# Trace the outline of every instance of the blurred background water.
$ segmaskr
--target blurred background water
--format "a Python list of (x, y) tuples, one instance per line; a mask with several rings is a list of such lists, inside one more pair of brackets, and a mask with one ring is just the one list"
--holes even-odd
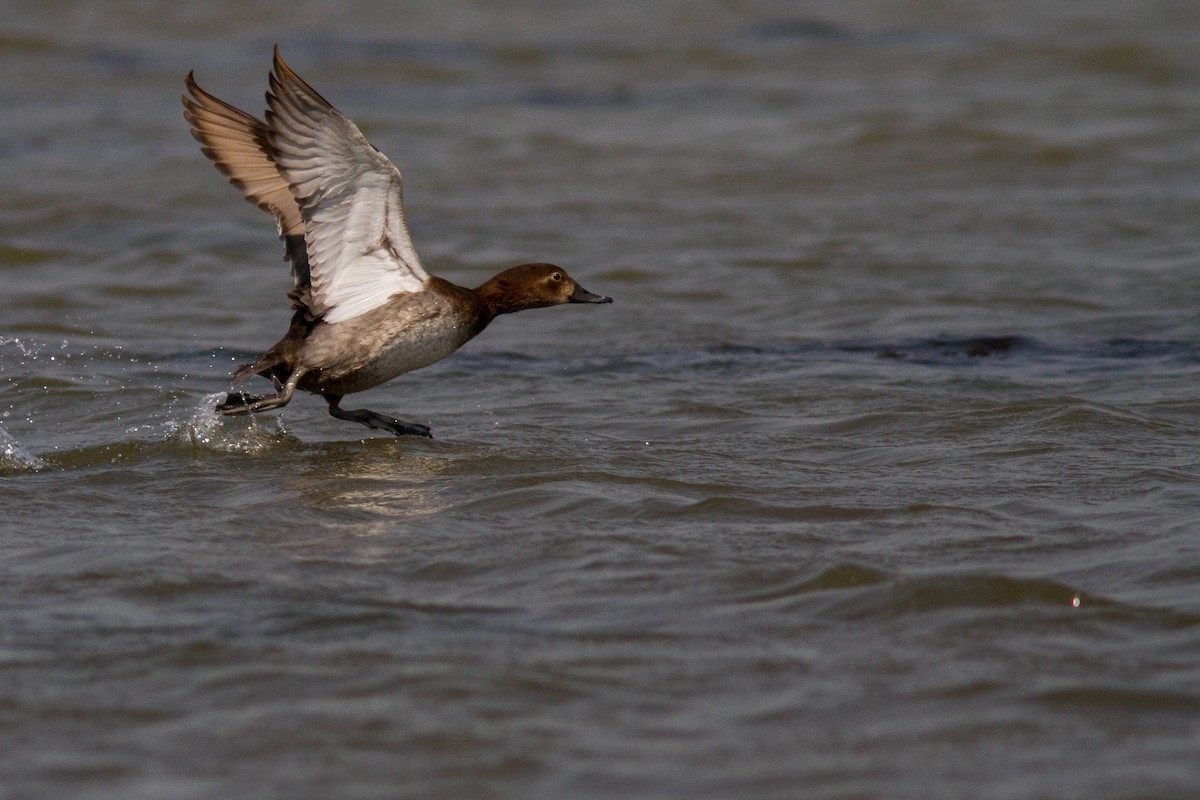
[[(1200, 6), (1188, 2), (988, 3), (975, 0), (868, 2), (96, 2), (9, 2), (0, 25), (0, 632), (0, 796), (118, 798), (416, 797), (845, 798), (1192, 798), (1200, 789), (1200, 501), (1196, 451), (1200, 326), (1196, 220), (1200, 211)], [(272, 343), (286, 326), (288, 276), (270, 218), (240, 200), (188, 137), (178, 100), (188, 68), (216, 95), (258, 113), (273, 45), (404, 171), (409, 226), (427, 269), (469, 286), (520, 260), (554, 260), (615, 305), (541, 311), (503, 319), (453, 358), (363, 395), (363, 405), (433, 425), (433, 441), (389, 438), (328, 417), (319, 398), (299, 397), (281, 415), (217, 420), (209, 409), (232, 368)]]

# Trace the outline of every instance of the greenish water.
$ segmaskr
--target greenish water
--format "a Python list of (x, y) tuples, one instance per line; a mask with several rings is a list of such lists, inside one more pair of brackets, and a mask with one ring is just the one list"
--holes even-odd
[[(0, 281), (0, 796), (118, 798), (398, 797), (863, 798), (1191, 798), (1200, 788), (1200, 501), (1196, 449), (1200, 331), (1196, 220), (1200, 214), (1200, 8), (1186, 3), (992, 4), (962, 3), (506, 3), (18, 4), (0, 22)], [(553, 260), (614, 305), (550, 309), (502, 319), (453, 358), (362, 395), (362, 405), (433, 426), (435, 440), (393, 439), (329, 417), (320, 398), (298, 397), (279, 415), (218, 420), (209, 410), (233, 366), (259, 354), (286, 326), (288, 277), (270, 219), (241, 201), (188, 137), (178, 100), (188, 68), (216, 95), (258, 112), (273, 45), (404, 171), (409, 227), (428, 270), (468, 286), (517, 261)]]

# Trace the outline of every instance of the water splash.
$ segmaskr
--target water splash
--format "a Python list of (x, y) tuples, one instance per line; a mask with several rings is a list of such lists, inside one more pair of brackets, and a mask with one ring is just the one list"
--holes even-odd
[[(31, 344), (27, 341), (14, 337), (0, 336), (0, 346), (15, 346), (22, 357), (29, 358), (35, 358), (39, 355), (42, 348)], [(64, 340), (64, 347), (66, 343)]]
[(226, 397), (224, 391), (207, 395), (193, 408), (190, 418), (183, 422), (167, 421), (168, 440), (200, 449), (223, 453), (257, 454), (279, 447), (282, 441), (294, 439), (286, 429), (278, 415), (267, 417), (251, 414), (235, 417), (229, 417), (218, 414), (215, 410), (216, 405)]
[(0, 470), (39, 470), (45, 468), (45, 463), (39, 458), (24, 447), (4, 429), (0, 426)]

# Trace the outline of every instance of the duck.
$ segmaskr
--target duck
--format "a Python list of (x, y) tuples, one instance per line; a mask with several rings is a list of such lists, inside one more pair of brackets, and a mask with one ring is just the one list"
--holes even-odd
[[(425, 271), (415, 251), (404, 219), (402, 175), (392, 162), (366, 139), (354, 122), (335, 108), (285, 63), (275, 45), (263, 120), (235, 107), (200, 88), (191, 70), (185, 75), (184, 116), (203, 153), (249, 201), (274, 217), (292, 275), (290, 324), (284, 336), (256, 361), (236, 368), (225, 398), (214, 407), (220, 415), (242, 415), (283, 408), (298, 390), (323, 396), (331, 416), (397, 435), (432, 436), (430, 427), (369, 410), (341, 408), (342, 399), (446, 358), (483, 331), (496, 317), (520, 311), (569, 304), (607, 304), (612, 298), (587, 291), (562, 268), (551, 263), (523, 263), (500, 272), (476, 288), (463, 287)], [(256, 395), (231, 389), (256, 374), (272, 381), (274, 394)]]

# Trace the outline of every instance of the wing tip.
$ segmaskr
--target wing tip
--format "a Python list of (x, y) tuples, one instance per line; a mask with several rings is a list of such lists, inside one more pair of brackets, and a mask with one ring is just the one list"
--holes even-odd
[(332, 104), (306, 81), (283, 60), (278, 43), (273, 49), (273, 68), (268, 77), (270, 89), (266, 96), (270, 107), (273, 95), (278, 101), (296, 104), (312, 104), (327, 110), (335, 110)]
[(184, 78), (184, 82), (186, 93), (181, 94), (181, 100), (185, 110), (185, 117), (188, 113), (196, 103), (196, 99), (197, 93), (202, 91), (198, 85), (194, 77), (194, 69), (189, 69)]

